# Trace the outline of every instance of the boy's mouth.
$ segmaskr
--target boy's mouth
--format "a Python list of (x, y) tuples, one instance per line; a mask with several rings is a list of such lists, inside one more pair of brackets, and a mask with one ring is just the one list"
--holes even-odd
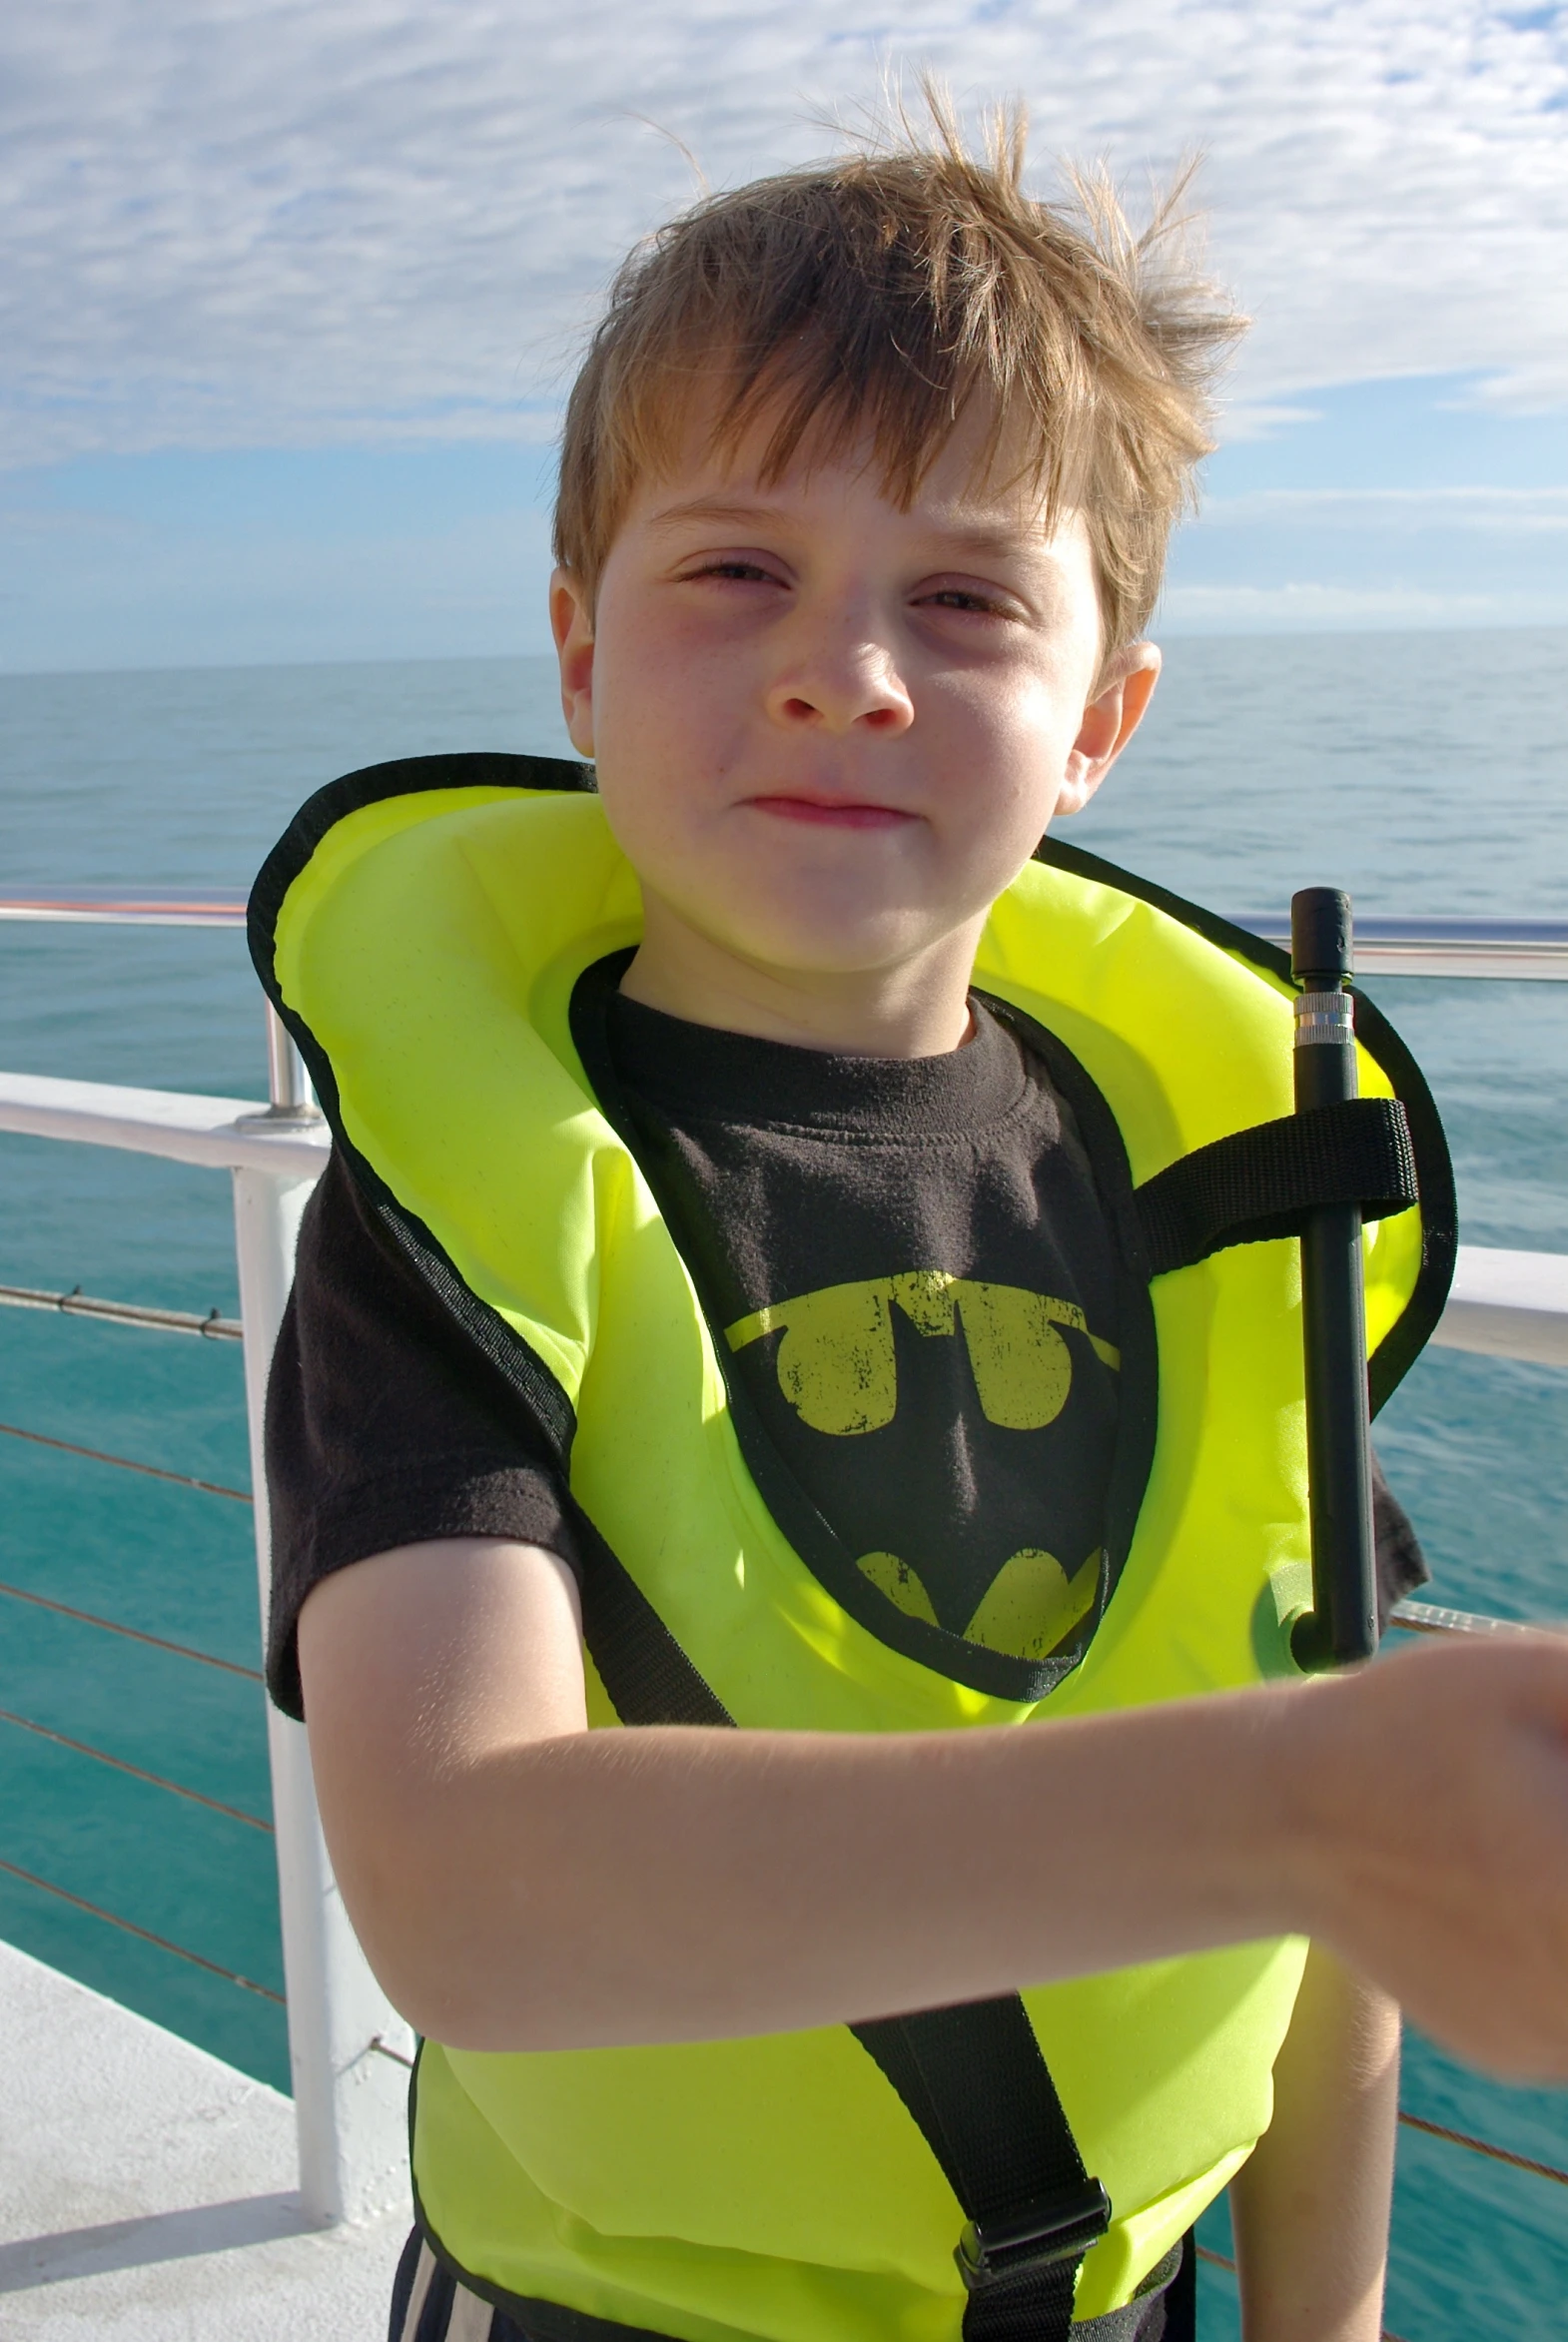
[(889, 829), (914, 821), (916, 816), (889, 806), (804, 794), (759, 795), (747, 801), (754, 809), (790, 821), (861, 830)]

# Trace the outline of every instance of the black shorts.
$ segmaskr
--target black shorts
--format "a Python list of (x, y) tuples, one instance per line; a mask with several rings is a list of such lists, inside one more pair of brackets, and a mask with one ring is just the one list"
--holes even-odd
[(530, 2342), (513, 2322), (457, 2282), (436, 2259), (416, 2228), (410, 2235), (400, 2258), (394, 2281), (388, 2342)]
[[(397, 2266), (388, 2342), (543, 2342), (454, 2279), (416, 2230), (410, 2236)], [(1190, 2233), (1182, 2244), (1179, 2267), (1173, 2272), (1161, 2297), (1073, 2329), (1082, 2342), (1195, 2342), (1195, 2248)], [(644, 2334), (637, 2342), (657, 2342)]]

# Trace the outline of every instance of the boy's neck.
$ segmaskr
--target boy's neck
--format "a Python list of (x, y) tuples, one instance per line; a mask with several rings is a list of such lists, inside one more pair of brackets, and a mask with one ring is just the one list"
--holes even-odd
[(963, 1045), (973, 1028), (967, 993), (982, 921), (944, 938), (912, 963), (850, 971), (778, 969), (753, 961), (693, 929), (664, 905), (648, 900), (645, 937), (623, 978), (620, 989), (628, 999), (692, 1023), (830, 1054), (907, 1060), (946, 1054)]

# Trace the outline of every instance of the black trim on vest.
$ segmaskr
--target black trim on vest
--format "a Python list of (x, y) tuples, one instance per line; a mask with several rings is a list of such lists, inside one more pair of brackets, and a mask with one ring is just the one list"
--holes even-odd
[[(1408, 1048), (1370, 998), (1354, 989), (1356, 1036), (1387, 1077), (1405, 1111), (1414, 1155), (1422, 1215), (1422, 1263), (1406, 1306), (1371, 1354), (1368, 1367), (1371, 1411), (1378, 1413), (1429, 1340), (1443, 1311), (1454, 1271), (1458, 1239), (1456, 1198), (1451, 1159), (1434, 1099)], [(1047, 836), (1033, 857), (1047, 866), (1147, 902), (1226, 952), (1294, 990), (1286, 951), (1180, 896), (1088, 851)]]
[(653, 1724), (733, 1728), (735, 1721), (670, 1632), (606, 1540), (578, 1507), (573, 1514), (582, 1563), (581, 1598), (584, 1640), (601, 1681), (621, 1723), (630, 1726)]
[(1178, 1159), (1136, 1191), (1150, 1277), (1196, 1263), (1232, 1245), (1300, 1234), (1311, 1209), (1327, 1204), (1357, 1204), (1364, 1221), (1389, 1216), (1419, 1202), (1416, 1168), (1405, 1109), (1400, 1100), (1367, 1098), (1338, 1102), (1236, 1132)]
[(521, 1398), (552, 1440), (564, 1471), (568, 1465), (577, 1422), (571, 1400), (551, 1369), (490, 1304), (473, 1292), (427, 1226), (399, 1200), (344, 1134), (340, 1122), (334, 1122), (334, 1141), (372, 1200), (384, 1225), (478, 1349)]
[(1085, 1146), (1100, 1200), (1112, 1227), (1118, 1264), (1118, 1328), (1122, 1362), (1118, 1390), (1118, 1423), (1107, 1502), (1104, 1581), (1098, 1607), (1085, 1622), (1073, 1662), (1082, 1657), (1118, 1584), (1132, 1546), (1154, 1462), (1158, 1434), (1160, 1369), (1156, 1320), (1150, 1292), (1142, 1226), (1125, 1142), (1110, 1104), (1075, 1056), (1055, 1034), (1013, 1004), (977, 989), (976, 997), (1044, 1063), (1055, 1086), (1071, 1108)]
[[(354, 771), (322, 787), (306, 801), (266, 859), (251, 889), (247, 913), (247, 938), (251, 959), (265, 994), (301, 1052), (337, 1144), (365, 1177), (368, 1192), (419, 1228), (344, 1135), (337, 1084), (330, 1060), (305, 1022), (283, 999), (276, 974), (276, 926), (285, 898), (330, 832), (353, 812), (401, 796), (484, 786), (520, 791), (593, 792), (593, 767), (559, 760), (488, 752), (467, 752), (393, 760)], [(435, 1245), (427, 1229), (420, 1229), (425, 1244)]]
[(357, 770), (320, 789), (306, 802), (265, 861), (248, 903), (248, 941), (253, 963), (267, 998), (300, 1050), (337, 1148), (386, 1228), (483, 1354), (523, 1400), (554, 1442), (563, 1467), (568, 1463), (576, 1424), (572, 1402), (552, 1370), (491, 1305), (470, 1289), (428, 1226), (406, 1207), (345, 1133), (336, 1077), (330, 1058), (304, 1020), (283, 1000), (276, 973), (276, 927), (285, 897), (330, 831), (351, 813), (397, 796), (476, 786), (582, 792), (594, 789), (592, 766), (488, 752), (401, 759)]
[(528, 1407), (554, 1444), (563, 1471), (568, 1467), (576, 1425), (575, 1411), (569, 1396), (546, 1362), (522, 1339), (493, 1306), (474, 1293), (426, 1223), (406, 1207), (348, 1137), (343, 1125), (340, 1099), (329, 1059), (303, 1022), (291, 1016), (289, 1028), (302, 1053), (333, 1136), (334, 1145), (385, 1228), (477, 1348)]
[(659, 1169), (649, 1165), (615, 1069), (607, 1037), (607, 1005), (632, 955), (625, 949), (586, 969), (572, 992), (571, 1034), (597, 1105), (644, 1172), (690, 1277), (711, 1335), (741, 1453), (769, 1513), (798, 1556), (833, 1599), (876, 1639), (951, 1681), (1006, 1701), (1033, 1705), (1054, 1690), (1080, 1663), (1121, 1573), (1152, 1464), (1158, 1367), (1154, 1354), (1154, 1316), (1141, 1266), (1131, 1178), (1119, 1131), (1102, 1097), (1063, 1045), (1010, 1005), (978, 992), (977, 997), (1039, 1054), (1078, 1116), (1087, 1152), (1128, 1267), (1121, 1280), (1122, 1384), (1104, 1563), (1095, 1607), (1060, 1651), (1036, 1662), (993, 1651), (902, 1611), (872, 1584), (779, 1453), (733, 1360), (724, 1332), (725, 1314), (716, 1287), (718, 1265), (705, 1217)]

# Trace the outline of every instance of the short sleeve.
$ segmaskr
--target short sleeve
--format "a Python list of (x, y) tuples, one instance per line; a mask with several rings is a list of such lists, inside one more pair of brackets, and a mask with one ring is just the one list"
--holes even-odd
[(1376, 1562), (1378, 1631), (1385, 1630), (1393, 1607), (1430, 1581), (1430, 1572), (1412, 1522), (1389, 1486), (1375, 1450), (1372, 1455), (1372, 1504)]
[(267, 1401), (266, 1446), (273, 1560), (267, 1684), (278, 1706), (297, 1719), (304, 1713), (296, 1644), (299, 1612), (317, 1582), (355, 1561), (403, 1545), (462, 1536), (495, 1536), (542, 1546), (578, 1567), (565, 1458), (554, 1435), (460, 1326), (383, 1225), (336, 1152), (303, 1215), (294, 1285), (274, 1356)]

